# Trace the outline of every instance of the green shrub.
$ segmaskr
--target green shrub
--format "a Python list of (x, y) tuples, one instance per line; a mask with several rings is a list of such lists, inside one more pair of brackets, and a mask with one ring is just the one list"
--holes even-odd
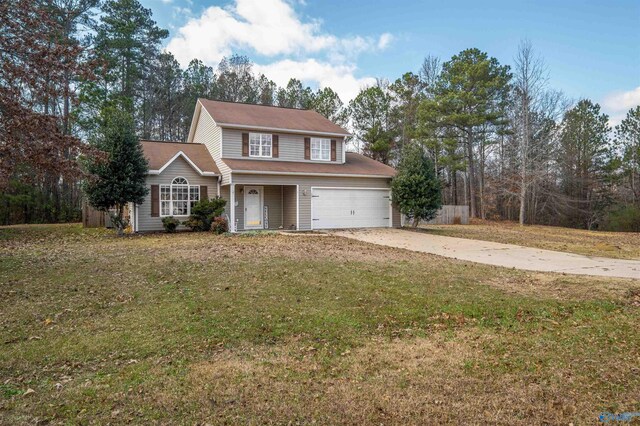
[(633, 205), (625, 205), (611, 210), (606, 216), (602, 228), (608, 231), (633, 232), (640, 232), (640, 207)]
[(197, 202), (191, 209), (191, 216), (183, 223), (193, 231), (206, 231), (210, 230), (212, 221), (217, 217), (221, 216), (227, 201), (220, 197), (216, 197), (210, 200), (206, 199), (203, 199)]
[(183, 222), (185, 226), (196, 232), (201, 231), (207, 231), (211, 225), (209, 221), (203, 218), (198, 217), (191, 215), (188, 219)]
[(166, 232), (171, 233), (175, 232), (177, 227), (180, 225), (180, 221), (172, 216), (167, 216), (169, 217), (164, 217), (162, 220), (163, 226)]
[(226, 218), (222, 216), (218, 216), (213, 219), (213, 220), (211, 224), (211, 231), (219, 235), (228, 232), (229, 228), (228, 222)]

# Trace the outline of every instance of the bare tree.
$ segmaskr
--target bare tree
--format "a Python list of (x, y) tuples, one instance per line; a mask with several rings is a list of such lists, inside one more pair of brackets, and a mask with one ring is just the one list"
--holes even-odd
[(442, 64), (441, 59), (437, 57), (432, 55), (427, 55), (424, 60), (422, 64), (418, 73), (421, 82), (425, 93), (428, 96), (433, 94), (433, 91), (442, 70)]
[(530, 41), (524, 40), (519, 45), (518, 52), (514, 60), (514, 84), (516, 92), (519, 112), (519, 122), (516, 128), (520, 143), (520, 159), (519, 200), (520, 204), (519, 217), (519, 224), (524, 226), (527, 191), (530, 182), (530, 177), (528, 173), (532, 131), (532, 116), (539, 107), (548, 79), (548, 73), (542, 57), (537, 56)]

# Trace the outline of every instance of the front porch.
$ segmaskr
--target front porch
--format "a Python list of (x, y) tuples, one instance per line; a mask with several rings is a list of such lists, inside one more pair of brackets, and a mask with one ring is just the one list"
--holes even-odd
[(298, 185), (290, 185), (234, 184), (223, 186), (221, 190), (221, 196), (227, 200), (227, 213), (232, 231), (258, 230), (263, 229), (276, 230), (280, 229), (289, 230), (299, 230), (298, 217)]

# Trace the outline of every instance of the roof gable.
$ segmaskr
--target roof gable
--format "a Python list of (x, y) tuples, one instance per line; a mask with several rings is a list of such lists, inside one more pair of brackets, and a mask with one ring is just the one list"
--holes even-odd
[(218, 126), (223, 127), (258, 129), (296, 133), (319, 134), (338, 136), (350, 136), (349, 132), (315, 111), (271, 106), (199, 99), (198, 102), (214, 120)]
[(203, 176), (218, 176), (220, 173), (213, 159), (204, 145), (191, 143), (148, 141), (141, 141), (144, 154), (149, 164), (149, 174), (159, 174), (163, 171), (178, 158), (182, 158), (197, 172)]

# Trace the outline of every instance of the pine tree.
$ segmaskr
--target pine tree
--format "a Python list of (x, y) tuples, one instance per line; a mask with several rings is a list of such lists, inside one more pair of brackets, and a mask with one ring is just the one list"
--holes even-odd
[(600, 113), (600, 106), (584, 98), (572, 109), (566, 113), (563, 120), (558, 159), (561, 182), (561, 189), (564, 196), (564, 205), (565, 224), (570, 226), (585, 227), (589, 229), (596, 225), (608, 202), (608, 192), (606, 186), (608, 161), (610, 157), (608, 115)]
[(85, 182), (84, 190), (90, 204), (98, 210), (107, 212), (115, 208), (115, 213), (109, 213), (120, 237), (128, 222), (123, 216), (124, 208), (128, 203), (141, 204), (148, 192), (145, 181), (148, 170), (148, 165), (143, 153), (141, 145), (135, 133), (135, 125), (132, 117), (124, 111), (112, 109), (107, 109), (105, 113), (105, 118), (100, 130), (91, 142), (96, 148), (106, 153), (108, 158), (104, 160), (89, 159), (86, 168), (93, 177)]
[(640, 106), (636, 106), (628, 111), (626, 117), (616, 128), (616, 141), (622, 152), (622, 171), (624, 176), (628, 179), (629, 191), (631, 195), (631, 201), (640, 207)]
[[(150, 124), (148, 82), (152, 76), (153, 64), (158, 55), (161, 41), (168, 36), (168, 31), (158, 27), (152, 17), (151, 10), (145, 8), (136, 0), (107, 0), (101, 7), (103, 15), (97, 28), (94, 41), (95, 51), (98, 60), (105, 64), (101, 71), (102, 82), (99, 88), (93, 85), (92, 89), (99, 91), (103, 101), (114, 99), (138, 120), (141, 133), (147, 136)], [(103, 104), (97, 106), (98, 111)]]
[(393, 155), (396, 139), (396, 132), (392, 125), (391, 112), (391, 97), (384, 88), (379, 85), (363, 89), (349, 104), (349, 110), (357, 139), (363, 142), (363, 153), (368, 156), (378, 161), (388, 164), (393, 160)]
[(483, 133), (490, 125), (499, 125), (504, 118), (506, 102), (511, 76), (508, 66), (501, 66), (496, 58), (491, 58), (484, 52), (474, 48), (464, 50), (443, 65), (441, 73), (433, 90), (433, 98), (426, 101), (422, 108), (422, 117), (430, 121), (432, 126), (456, 130), (462, 134), (462, 142), (466, 148), (468, 176), (470, 213), (472, 217), (477, 217), (477, 182), (476, 145), (483, 140)]

